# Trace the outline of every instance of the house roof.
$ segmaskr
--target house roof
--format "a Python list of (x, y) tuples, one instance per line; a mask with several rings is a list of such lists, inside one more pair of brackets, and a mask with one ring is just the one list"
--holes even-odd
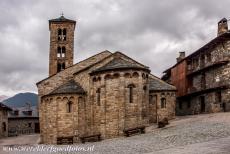
[(130, 62), (121, 58), (122, 57), (115, 57), (115, 58), (103, 66), (91, 72), (92, 74), (95, 73), (107, 71), (121, 69), (140, 69), (149, 71), (149, 68), (145, 66), (141, 66), (135, 63)]
[(8, 110), (11, 111), (12, 109), (6, 105), (0, 102), (0, 109)]
[[(9, 111), (8, 117), (11, 118), (37, 118), (39, 117), (38, 110), (37, 106), (30, 106), (32, 107), (28, 106), (24, 106), (26, 107), (21, 107), (13, 108), (13, 109), (10, 113)], [(32, 111), (32, 115), (30, 115), (29, 116), (28, 111)], [(18, 115), (15, 115), (15, 111), (18, 111)]]
[(157, 78), (153, 78), (153, 77), (148, 80), (150, 80), (149, 83), (150, 81), (149, 86), (149, 90), (152, 91), (176, 91), (176, 87), (165, 82)]
[(73, 80), (71, 80), (66, 83), (60, 86), (56, 89), (47, 95), (60, 94), (83, 94), (85, 93), (84, 89), (80, 86), (81, 85)]

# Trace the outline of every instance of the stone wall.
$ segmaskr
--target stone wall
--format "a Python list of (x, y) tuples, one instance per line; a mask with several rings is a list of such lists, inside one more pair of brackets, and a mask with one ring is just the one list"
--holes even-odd
[(8, 135), (8, 121), (7, 110), (0, 109), (0, 138), (5, 137), (9, 136)]
[(18, 135), (21, 134), (28, 134), (35, 133), (35, 123), (38, 124), (39, 124), (39, 119), (37, 118), (10, 118), (8, 119), (9, 131), (12, 132), (16, 131)]
[[(176, 98), (176, 92), (174, 91), (155, 91), (157, 92), (151, 91), (149, 95), (149, 122), (151, 123), (155, 123), (158, 121), (164, 119), (162, 118), (167, 118), (170, 120), (175, 118), (175, 114)], [(165, 104), (164, 106), (164, 102), (162, 102), (165, 97)]]

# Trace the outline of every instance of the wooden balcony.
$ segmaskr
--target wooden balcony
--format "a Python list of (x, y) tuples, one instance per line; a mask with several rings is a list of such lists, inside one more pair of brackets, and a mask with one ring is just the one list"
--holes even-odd
[(210, 64), (205, 66), (205, 65), (200, 66), (200, 68), (198, 69), (192, 69), (187, 71), (187, 76), (190, 76), (198, 74), (202, 72), (204, 72), (208, 70), (222, 66), (228, 63), (230, 61), (226, 60), (221, 60), (223, 61), (214, 62)]

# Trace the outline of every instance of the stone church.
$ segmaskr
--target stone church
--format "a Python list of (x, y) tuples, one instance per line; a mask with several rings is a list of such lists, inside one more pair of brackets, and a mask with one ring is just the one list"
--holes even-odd
[(64, 137), (73, 137), (73, 142), (79, 142), (82, 136), (88, 136), (100, 133), (102, 139), (111, 138), (124, 135), (124, 129), (131, 128), (142, 126), (147, 126), (164, 118), (173, 119), (175, 116), (175, 87), (163, 81), (150, 73), (150, 68), (140, 63), (120, 52), (111, 53), (110, 51), (103, 51), (73, 65), (74, 51), (74, 32), (77, 21), (67, 19), (63, 16), (56, 19), (49, 20), (50, 40), (49, 67), (49, 77), (37, 83), (39, 98), (39, 112), (41, 136), (41, 142), (47, 144), (57, 144), (58, 139)]

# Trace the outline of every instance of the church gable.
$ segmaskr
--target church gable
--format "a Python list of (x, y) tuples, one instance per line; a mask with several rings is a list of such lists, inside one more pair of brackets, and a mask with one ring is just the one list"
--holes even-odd
[(106, 58), (110, 56), (112, 53), (106, 50), (102, 52), (84, 60), (78, 63), (77, 63), (70, 67), (65, 69), (58, 73), (43, 80), (37, 83), (38, 91), (39, 95), (42, 96), (48, 94), (58, 87), (70, 80), (74, 78), (73, 74), (76, 72), (82, 71), (90, 66), (92, 66)]

